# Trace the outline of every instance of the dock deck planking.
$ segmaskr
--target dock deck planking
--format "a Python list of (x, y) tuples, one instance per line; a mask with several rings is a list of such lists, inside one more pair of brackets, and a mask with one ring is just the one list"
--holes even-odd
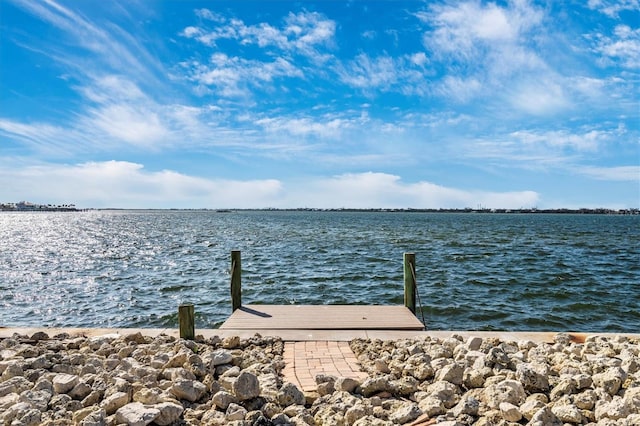
[(221, 330), (229, 329), (242, 330), (403, 330), (412, 330), (419, 331), (424, 330), (424, 326), (406, 306), (356, 305), (244, 305), (238, 309), (220, 326)]

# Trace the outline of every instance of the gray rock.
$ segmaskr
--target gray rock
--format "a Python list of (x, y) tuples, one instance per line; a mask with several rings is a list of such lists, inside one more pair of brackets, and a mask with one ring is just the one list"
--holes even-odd
[(450, 408), (456, 405), (460, 398), (459, 392), (459, 388), (455, 385), (449, 382), (443, 381), (438, 381), (433, 383), (428, 386), (426, 391), (428, 395), (442, 402), (446, 408)]
[(92, 392), (92, 388), (86, 383), (81, 381), (74, 386), (67, 394), (74, 399), (78, 400), (82, 400), (86, 397)]
[[(624, 399), (616, 395), (610, 402), (597, 403), (595, 410), (595, 418), (598, 422), (603, 421), (606, 419), (617, 420), (622, 419), (628, 416), (631, 412), (630, 407), (626, 403)], [(636, 412), (638, 411), (638, 407), (636, 407)]]
[(228, 349), (234, 349), (239, 347), (241, 342), (240, 337), (238, 336), (231, 336), (224, 338), (221, 343), (223, 348)]
[(318, 394), (321, 396), (329, 395), (335, 392), (335, 382), (324, 382), (318, 384), (316, 389)]
[(545, 406), (537, 411), (531, 419), (527, 424), (527, 426), (563, 426), (563, 422), (552, 412), (550, 408)]
[(54, 391), (59, 394), (67, 393), (71, 390), (77, 385), (79, 381), (79, 377), (76, 375), (67, 374), (63, 373), (59, 373), (53, 378), (52, 382)]
[(360, 390), (363, 395), (367, 397), (372, 395), (376, 393), (384, 391), (393, 393), (394, 389), (392, 384), (387, 377), (384, 376), (380, 377), (370, 377), (365, 380), (360, 387)]
[(381, 373), (385, 373), (386, 374), (391, 372), (391, 371), (388, 365), (384, 360), (380, 359), (376, 359), (375, 361), (374, 359), (374, 366), (375, 370)]
[(211, 356), (211, 365), (215, 366), (232, 363), (233, 359), (232, 353), (227, 350), (221, 349), (213, 352)]
[(389, 417), (391, 421), (399, 424), (403, 424), (414, 421), (416, 419), (422, 414), (422, 412), (418, 405), (414, 403), (408, 403), (410, 404), (405, 404), (398, 409), (393, 412)]
[(51, 393), (45, 390), (37, 391), (29, 390), (21, 393), (19, 398), (20, 402), (25, 402), (29, 403), (32, 407), (37, 409), (42, 412), (44, 412), (47, 410), (48, 404), (52, 397)]
[(28, 412), (31, 408), (30, 404), (25, 402), (18, 402), (12, 406), (2, 413), (0, 413), (0, 420), (2, 420), (4, 425), (11, 425), (14, 420), (18, 420)]
[(225, 419), (230, 422), (233, 421), (239, 421), (244, 419), (248, 412), (245, 408), (237, 404), (233, 403), (228, 406), (226, 412)]
[(79, 426), (106, 426), (106, 413), (104, 409), (96, 409), (95, 407), (91, 407), (92, 411), (88, 414), (79, 422)]
[(584, 418), (580, 410), (574, 405), (568, 405), (554, 405), (551, 409), (554, 415), (563, 422), (566, 423), (582, 424)]
[(271, 418), (271, 423), (274, 425), (291, 425), (290, 418), (284, 413), (280, 413)]
[(456, 363), (445, 366), (436, 374), (436, 380), (442, 381), (446, 381), (456, 385), (462, 385), (463, 379), (464, 367)]
[(142, 404), (138, 402), (133, 402), (118, 409), (116, 413), (116, 421), (119, 423), (123, 423), (129, 426), (145, 426), (151, 423), (160, 415), (160, 411), (158, 409), (150, 407), (146, 407)]
[(303, 392), (298, 389), (298, 387), (291, 383), (286, 382), (281, 388), (277, 395), (277, 401), (280, 406), (285, 407), (291, 405), (303, 405), (305, 402), (305, 397)]
[(473, 416), (477, 416), (480, 406), (480, 401), (472, 396), (465, 396), (451, 409), (451, 413), (456, 417), (464, 414)]
[(153, 406), (153, 408), (157, 409), (159, 412), (158, 416), (152, 421), (159, 426), (167, 426), (177, 422), (180, 418), (184, 411), (184, 407), (182, 405), (170, 402), (164, 402)]
[(608, 369), (602, 373), (593, 375), (593, 384), (598, 387), (602, 388), (609, 394), (613, 396), (618, 392), (622, 384), (626, 379), (627, 375), (623, 369), (619, 367), (614, 367)]
[(573, 382), (575, 383), (578, 390), (580, 390), (588, 388), (592, 386), (593, 382), (593, 380), (591, 376), (586, 374), (579, 374), (572, 377)]
[(269, 400), (277, 400), (277, 394), (281, 385), (281, 379), (274, 373), (269, 373), (267, 374), (262, 374), (258, 377), (260, 390), (260, 395), (265, 398)]
[(498, 365), (503, 367), (507, 367), (510, 363), (510, 359), (508, 355), (503, 348), (499, 347), (492, 347), (489, 351), (486, 356), (486, 362), (487, 362), (493, 365)]
[(522, 414), (517, 406), (508, 402), (503, 402), (499, 404), (499, 409), (501, 413), (504, 420), (508, 422), (518, 422), (523, 418)]
[(560, 380), (553, 388), (550, 393), (550, 398), (553, 402), (558, 399), (564, 395), (569, 395), (573, 394), (577, 392), (577, 387), (575, 381), (570, 377), (565, 377)]
[[(38, 410), (34, 408), (30, 408), (24, 413), (19, 417), (18, 424), (21, 426), (36, 426), (41, 424), (41, 419), (42, 413)], [(12, 423), (12, 425), (16, 423), (15, 420)]]
[(469, 337), (466, 344), (467, 348), (471, 351), (478, 351), (480, 348), (482, 344), (482, 338), (476, 336), (473, 336)]
[(247, 371), (243, 371), (232, 383), (232, 391), (235, 396), (241, 401), (249, 400), (256, 397), (260, 395), (260, 386), (259, 381), (256, 375)]
[(179, 378), (173, 382), (173, 384), (169, 390), (175, 397), (182, 400), (186, 400), (190, 402), (194, 402), (198, 400), (205, 394), (207, 390), (206, 386), (202, 383), (198, 381)]
[(154, 388), (143, 388), (134, 393), (133, 398), (133, 402), (139, 402), (143, 404), (150, 405), (158, 404), (165, 401), (162, 393), (160, 389)]
[(335, 380), (334, 386), (335, 390), (339, 391), (343, 391), (351, 393), (360, 385), (359, 381), (355, 379), (346, 377), (340, 377)]
[(38, 342), (44, 340), (49, 340), (49, 338), (48, 334), (42, 331), (37, 331), (39, 332), (35, 332), (30, 338), (32, 340)]
[(518, 406), (524, 402), (526, 398), (526, 393), (521, 383), (515, 380), (508, 380), (508, 379), (500, 382), (485, 389), (485, 396), (487, 405), (492, 408), (498, 408), (501, 402), (506, 402)]
[(237, 403), (238, 399), (230, 393), (225, 391), (220, 391), (213, 395), (212, 401), (215, 405), (222, 410), (226, 410), (231, 403)]
[(11, 393), (15, 393), (19, 394), (24, 391), (31, 389), (33, 385), (33, 383), (23, 377), (19, 376), (18, 377), (14, 377), (6, 381), (0, 383), (0, 398)]
[(179, 368), (181, 367), (187, 362), (189, 354), (185, 352), (179, 352), (170, 358), (168, 362), (166, 363), (164, 367), (165, 369), (172, 368)]
[(16, 393), (11, 393), (4, 396), (0, 397), (0, 413), (4, 412), (7, 409), (20, 402), (20, 395)]
[(3, 382), (15, 377), (20, 377), (24, 375), (24, 371), (22, 367), (16, 362), (10, 362), (6, 367), (4, 371), (0, 376), (0, 381)]
[(351, 407), (346, 411), (344, 416), (346, 424), (351, 425), (368, 414), (366, 408), (362, 404), (358, 404), (352, 407)]
[(593, 390), (589, 389), (585, 391), (578, 394), (574, 395), (573, 402), (576, 407), (580, 409), (587, 410), (591, 410), (593, 409), (598, 398), (596, 393)]
[(115, 392), (115, 393), (106, 398), (102, 401), (101, 406), (105, 411), (107, 415), (113, 414), (120, 408), (124, 406), (130, 402), (129, 394), (124, 392)]
[(447, 409), (441, 399), (431, 396), (429, 396), (419, 401), (418, 406), (422, 412), (430, 417), (434, 417), (446, 413)]
[(81, 403), (85, 407), (93, 405), (98, 404), (102, 398), (104, 392), (93, 390), (88, 396), (83, 399)]
[(532, 393), (539, 392), (546, 392), (549, 388), (549, 382), (548, 378), (549, 370), (547, 366), (539, 364), (521, 363), (523, 364), (518, 365), (516, 372), (516, 377), (522, 384), (525, 390)]

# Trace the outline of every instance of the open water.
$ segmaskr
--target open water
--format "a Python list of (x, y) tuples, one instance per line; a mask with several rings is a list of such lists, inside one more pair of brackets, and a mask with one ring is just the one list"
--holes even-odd
[(92, 211), (75, 213), (0, 213), (0, 326), (137, 327), (177, 327), (177, 306), (185, 301), (196, 304), (196, 327), (217, 328), (230, 313), (230, 250), (242, 250), (243, 304), (403, 304), (403, 252), (416, 252), (417, 279), (422, 311), (429, 329), (618, 332), (640, 332), (640, 216), (506, 214), (240, 211), (227, 213), (207, 211)]

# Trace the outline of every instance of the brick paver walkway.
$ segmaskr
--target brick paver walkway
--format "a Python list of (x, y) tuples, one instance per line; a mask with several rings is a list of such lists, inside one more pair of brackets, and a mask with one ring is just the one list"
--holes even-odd
[(312, 391), (317, 389), (315, 379), (316, 375), (323, 374), (338, 377), (347, 377), (362, 380), (368, 375), (360, 370), (360, 366), (355, 355), (351, 350), (348, 342), (328, 341), (303, 341), (301, 342), (285, 342), (284, 353), (285, 366), (283, 370), (284, 380), (294, 384), (304, 391)]

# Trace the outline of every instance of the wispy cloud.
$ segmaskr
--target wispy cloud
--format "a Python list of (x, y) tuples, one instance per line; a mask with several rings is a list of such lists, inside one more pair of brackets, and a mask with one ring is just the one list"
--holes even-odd
[(201, 94), (208, 92), (213, 92), (222, 96), (233, 98), (238, 97), (250, 97), (255, 89), (267, 90), (278, 77), (290, 77), (303, 78), (303, 72), (284, 58), (277, 58), (272, 61), (266, 62), (235, 57), (230, 57), (223, 53), (217, 53), (212, 55), (209, 62), (204, 64), (196, 61), (182, 63), (182, 67), (186, 70), (188, 79), (197, 83), (198, 87), (197, 92)]
[[(106, 27), (97, 24), (81, 14), (54, 1), (40, 2), (28, 0), (17, 1), (18, 5), (62, 32), (62, 37), (56, 40), (59, 43), (81, 49), (81, 52), (66, 51), (65, 57), (54, 57), (59, 61), (63, 61), (68, 66), (73, 67), (74, 75), (88, 77), (92, 74), (113, 73), (125, 73), (131, 76), (137, 76), (137, 82), (159, 84), (159, 74), (163, 74), (163, 64), (150, 53), (139, 38), (134, 36), (113, 23)], [(44, 54), (60, 55), (61, 49), (51, 42), (50, 50), (43, 50)], [(90, 54), (90, 59), (85, 56)]]
[(426, 94), (429, 89), (426, 77), (432, 73), (426, 67), (428, 60), (422, 51), (414, 54), (395, 57), (384, 54), (374, 57), (361, 53), (351, 60), (336, 63), (333, 68), (340, 81), (351, 88), (360, 90), (367, 95), (376, 94), (382, 92), (390, 92), (401, 93), (408, 96), (421, 96)]
[(620, 12), (625, 11), (640, 11), (640, 0), (588, 0), (588, 7), (594, 10), (597, 10), (602, 13), (612, 18), (617, 18)]
[(289, 13), (284, 19), (280, 28), (264, 22), (256, 25), (247, 25), (242, 20), (235, 18), (228, 18), (205, 9), (199, 9), (196, 14), (208, 21), (206, 26), (188, 26), (181, 32), (182, 36), (195, 39), (208, 46), (215, 46), (219, 40), (232, 39), (244, 45), (253, 44), (262, 48), (276, 47), (282, 50), (299, 53), (311, 57), (317, 56), (320, 52), (318, 48), (332, 45), (336, 27), (336, 23), (332, 20), (317, 12), (309, 12)]
[[(543, 10), (527, 2), (510, 2), (504, 6), (493, 3), (473, 2), (431, 4), (427, 10), (416, 13), (416, 17), (428, 28), (423, 37), (424, 46), (437, 63), (437, 67), (444, 76), (440, 81), (436, 81), (436, 92), (444, 96), (451, 96), (461, 102), (467, 102), (481, 98), (492, 98), (499, 103), (505, 103), (518, 111), (535, 115), (550, 115), (569, 106), (563, 86), (563, 78), (555, 72), (536, 50), (538, 44), (543, 38), (545, 14)], [(455, 70), (454, 76), (446, 75), (450, 69)]]
[(576, 172), (598, 180), (613, 181), (623, 181), (636, 182), (640, 185), (640, 166), (635, 165), (633, 166), (600, 167), (590, 166), (578, 167)]
[(624, 136), (625, 130), (620, 128), (608, 129), (586, 128), (579, 132), (567, 130), (518, 130), (491, 140), (477, 140), (465, 142), (465, 155), (471, 158), (481, 158), (493, 161), (494, 166), (503, 168), (546, 169), (565, 170), (570, 173), (575, 173), (576, 165), (588, 160), (599, 152), (604, 151), (611, 142)]
[(598, 33), (590, 36), (594, 41), (593, 51), (601, 55), (600, 63), (605, 66), (611, 65), (617, 62), (625, 68), (634, 69), (640, 69), (640, 28), (632, 28), (626, 25), (619, 25), (614, 28), (613, 34), (610, 35)]

